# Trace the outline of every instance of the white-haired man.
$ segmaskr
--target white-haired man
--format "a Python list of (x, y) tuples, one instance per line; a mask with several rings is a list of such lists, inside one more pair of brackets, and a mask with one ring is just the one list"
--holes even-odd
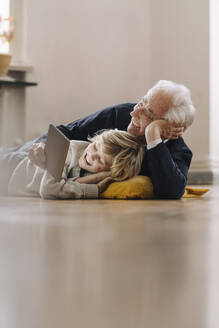
[[(192, 153), (185, 143), (181, 136), (185, 129), (193, 123), (195, 110), (191, 100), (190, 92), (185, 86), (169, 81), (162, 80), (149, 90), (145, 96), (137, 103), (126, 103), (106, 108), (84, 118), (75, 121), (66, 125), (61, 125), (57, 127), (71, 140), (87, 140), (87, 137), (102, 129), (115, 129), (126, 130), (137, 137), (142, 139), (146, 143), (145, 154), (140, 174), (150, 177), (153, 185), (154, 197), (166, 199), (177, 199), (181, 198), (184, 192), (187, 180), (188, 171), (192, 157)], [(12, 169), (20, 159), (21, 156), (29, 151), (29, 157), (35, 164), (44, 167), (45, 160), (44, 147), (42, 143), (45, 143), (47, 134), (38, 139), (30, 142), (29, 142), (6, 155), (5, 160), (8, 156)]]

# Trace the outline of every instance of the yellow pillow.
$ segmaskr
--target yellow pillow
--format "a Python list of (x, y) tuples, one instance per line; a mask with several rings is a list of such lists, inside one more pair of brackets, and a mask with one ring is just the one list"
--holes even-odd
[[(153, 193), (153, 187), (151, 181), (149, 177), (141, 176), (139, 175), (127, 180), (120, 182), (115, 182), (109, 185), (107, 189), (102, 193), (101, 192), (100, 198), (113, 199), (149, 199), (154, 198)], [(187, 187), (183, 196), (184, 198), (199, 197), (206, 193), (209, 189), (205, 188)]]
[(132, 178), (121, 182), (114, 182), (108, 186), (108, 187), (100, 196), (101, 198), (116, 199), (144, 199), (153, 198), (153, 187), (151, 181), (149, 177), (141, 176), (136, 176)]
[(208, 188), (192, 187), (186, 187), (183, 197), (184, 198), (193, 198), (202, 196), (204, 194), (210, 190)]

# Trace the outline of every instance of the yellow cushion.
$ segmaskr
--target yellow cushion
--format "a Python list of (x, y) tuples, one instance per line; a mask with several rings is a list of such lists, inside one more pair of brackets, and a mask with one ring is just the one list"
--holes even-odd
[(199, 197), (203, 195), (210, 190), (208, 188), (192, 187), (186, 187), (183, 197), (184, 198), (192, 198)]
[[(151, 181), (149, 177), (141, 176), (136, 176), (132, 178), (121, 182), (115, 182), (109, 185), (107, 189), (100, 195), (101, 198), (112, 199), (149, 199), (153, 198), (153, 187)], [(185, 198), (200, 197), (210, 189), (205, 188), (187, 187), (183, 196)]]

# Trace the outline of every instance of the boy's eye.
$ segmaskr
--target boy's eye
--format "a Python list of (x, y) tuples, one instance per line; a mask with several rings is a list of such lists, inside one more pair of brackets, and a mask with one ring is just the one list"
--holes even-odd
[(99, 162), (103, 167), (105, 165), (101, 157), (99, 157)]
[(102, 166), (103, 164), (103, 162), (100, 156), (98, 156), (98, 161)]

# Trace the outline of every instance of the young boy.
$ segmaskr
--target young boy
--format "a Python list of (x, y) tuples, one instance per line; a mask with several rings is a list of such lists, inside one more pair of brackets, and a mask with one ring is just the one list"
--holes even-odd
[(72, 140), (69, 149), (64, 168), (61, 180), (58, 182), (45, 170), (37, 166), (26, 156), (16, 167), (9, 181), (8, 188), (8, 194), (11, 196), (32, 196), (41, 197), (45, 199), (63, 199), (98, 198), (99, 193), (103, 192), (112, 180), (119, 181), (132, 177), (140, 172), (142, 162), (144, 153), (144, 145), (137, 142), (135, 137), (125, 131), (115, 130), (107, 130), (102, 133), (90, 139), (90, 142)]

